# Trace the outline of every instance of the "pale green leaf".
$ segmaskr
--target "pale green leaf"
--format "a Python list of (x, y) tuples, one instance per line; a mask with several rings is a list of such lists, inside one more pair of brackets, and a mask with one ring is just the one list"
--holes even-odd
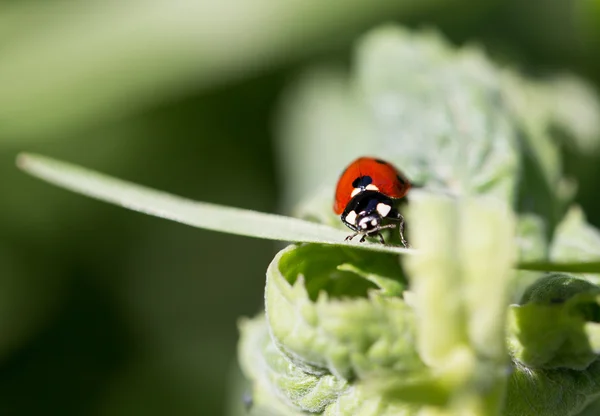
[(412, 416), (417, 414), (417, 406), (404, 403), (390, 402), (381, 395), (359, 385), (351, 386), (347, 381), (339, 379), (330, 374), (317, 374), (304, 371), (284, 356), (272, 341), (264, 316), (261, 315), (251, 320), (240, 321), (241, 338), (239, 352), (239, 360), (246, 375), (252, 379), (253, 407), (249, 415), (260, 416), (274, 415), (283, 416), (298, 416), (305, 415), (309, 412), (329, 416)]
[[(260, 315), (252, 320), (244, 319), (239, 324), (241, 335), (239, 354), (240, 363), (245, 374), (253, 380), (252, 394), (254, 413), (258, 415), (257, 410), (268, 411), (269, 409), (278, 415), (300, 415), (302, 409), (312, 412), (322, 412), (327, 405), (336, 400), (338, 396), (349, 388), (346, 381), (337, 379), (331, 375), (320, 375), (307, 373), (287, 360), (275, 346), (270, 337), (268, 328), (264, 316)], [(275, 396), (285, 400), (272, 400)], [(284, 404), (293, 405), (289, 407)]]
[(548, 248), (546, 224), (540, 216), (532, 214), (523, 214), (518, 216), (517, 221), (517, 244), (519, 253), (518, 258), (521, 261), (532, 261), (543, 258), (547, 258), (548, 254)]
[[(552, 123), (566, 134), (569, 140), (567, 144), (576, 149), (579, 153), (588, 155), (592, 153), (597, 153), (600, 149), (600, 103), (595, 86), (581, 79), (571, 75), (563, 75), (554, 78), (548, 82), (545, 103), (549, 104), (552, 118)], [(561, 105), (556, 105), (557, 101)]]
[(200, 228), (246, 236), (284, 241), (305, 242), (315, 242), (323, 244), (339, 245), (389, 253), (406, 254), (413, 251), (400, 247), (367, 242), (343, 241), (349, 233), (339, 229), (294, 218), (194, 201), (121, 180), (74, 165), (37, 155), (24, 154), (18, 157), (18, 166), (25, 171), (48, 182), (81, 194), (121, 206), (133, 210)]
[[(288, 355), (291, 361), (312, 373), (325, 372), (334, 374), (347, 380), (387, 368), (406, 375), (422, 366), (413, 345), (414, 331), (412, 311), (400, 297), (389, 295), (390, 286), (400, 293), (402, 273), (396, 257), (386, 254), (315, 245), (291, 246), (279, 253), (268, 268), (265, 300), (267, 317), (272, 335), (279, 348)], [(370, 278), (363, 275), (366, 268), (372, 271)]]
[[(508, 286), (511, 264), (516, 254), (514, 243), (514, 216), (506, 203), (494, 198), (452, 198), (428, 194), (420, 194), (410, 202), (407, 220), (414, 226), (413, 243), (420, 251), (420, 255), (405, 259), (412, 289), (415, 294), (414, 305), (417, 322), (417, 343), (420, 356), (427, 365), (452, 387), (451, 406), (467, 406), (475, 414), (494, 414), (502, 407), (507, 376), (504, 370), (508, 360), (504, 344), (505, 330), (505, 311), (508, 304)], [(485, 393), (473, 390), (473, 384), (487, 385)]]
[(286, 94), (279, 124), (279, 149), (287, 202), (290, 206), (313, 195), (315, 187), (333, 188), (338, 175), (351, 160), (362, 155), (378, 156), (395, 164), (416, 183), (456, 194), (494, 194), (512, 202), (519, 169), (516, 124), (502, 95), (500, 74), (478, 49), (456, 51), (439, 36), (429, 33), (415, 34), (396, 26), (385, 26), (371, 32), (362, 38), (355, 53), (353, 70), (351, 74), (335, 69), (321, 69), (310, 71)]
[[(516, 268), (522, 270), (555, 272), (574, 273), (586, 275), (585, 277), (591, 280), (597, 280), (600, 273), (600, 232), (587, 222), (584, 214), (580, 207), (572, 206), (557, 227), (552, 241), (549, 248), (549, 254), (550, 260), (535, 260), (536, 254), (538, 258), (544, 258), (542, 242), (537, 242), (538, 249), (530, 250), (530, 254), (523, 258)], [(534, 244), (533, 234), (529, 233), (530, 237), (524, 241), (528, 244)]]
[(458, 199), (422, 194), (410, 203), (408, 219), (415, 229), (414, 243), (422, 253), (407, 263), (411, 279), (411, 289), (415, 292), (420, 331), (419, 336), (420, 352), (430, 365), (442, 365), (454, 348), (470, 344), (477, 350), (485, 351), (486, 356), (502, 360), (504, 353), (502, 346), (503, 332), (503, 315), (508, 302), (507, 284), (511, 262), (515, 255), (513, 230), (514, 218), (503, 202), (491, 199)]
[(355, 60), (357, 85), (372, 124), (373, 133), (378, 138), (373, 147), (403, 169), (417, 183), (441, 188), (446, 192), (459, 195), (492, 194), (510, 203), (514, 200), (519, 163), (516, 124), (502, 95), (499, 73), (479, 49), (473, 48), (456, 51), (439, 35), (432, 33), (413, 34), (396, 26), (387, 26), (373, 31), (362, 39), (358, 46)]
[(581, 207), (573, 205), (567, 213), (557, 228), (551, 245), (550, 256), (552, 260), (557, 262), (566, 261), (572, 262), (577, 261), (587, 261), (600, 259), (600, 231), (588, 223)]
[[(573, 131), (582, 131), (575, 126), (574, 118), (567, 120), (563, 115), (562, 120), (558, 120), (560, 114), (568, 113), (574, 111), (576, 107), (590, 104), (591, 94), (572, 94), (568, 97), (564, 97), (560, 94), (561, 90), (550, 83), (527, 79), (512, 71), (504, 71), (502, 79), (503, 92), (509, 106), (520, 127), (520, 140), (522, 167), (517, 208), (521, 212), (534, 213), (543, 218), (546, 224), (546, 241), (549, 241), (554, 227), (558, 224), (575, 195), (576, 187), (574, 183), (564, 177), (560, 150), (556, 144), (557, 139), (553, 127), (560, 123), (566, 129), (573, 125)], [(572, 106), (568, 108), (563, 101), (567, 98)], [(596, 115), (596, 120), (590, 122), (598, 124), (600, 120)]]

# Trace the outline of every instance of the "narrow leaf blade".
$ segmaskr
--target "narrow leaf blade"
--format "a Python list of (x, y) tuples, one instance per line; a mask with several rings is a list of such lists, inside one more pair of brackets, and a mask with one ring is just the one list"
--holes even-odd
[(594, 261), (561, 262), (540, 261), (532, 262), (523, 262), (518, 264), (516, 268), (521, 270), (540, 271), (571, 273), (600, 273), (600, 260)]
[(370, 250), (402, 254), (406, 254), (414, 251), (399, 247), (372, 243), (344, 242), (347, 232), (324, 225), (289, 217), (195, 201), (125, 181), (71, 164), (46, 157), (32, 154), (21, 154), (17, 160), (17, 166), (31, 175), (65, 189), (136, 211), (200, 228), (245, 236), (275, 240), (297, 242), (308, 242), (338, 245), (347, 245)]

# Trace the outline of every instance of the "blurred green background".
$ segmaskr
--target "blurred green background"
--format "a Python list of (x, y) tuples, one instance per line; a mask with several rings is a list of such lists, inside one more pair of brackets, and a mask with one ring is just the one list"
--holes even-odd
[[(13, 165), (18, 151), (38, 152), (194, 199), (271, 212), (281, 211), (286, 182), (279, 173), (277, 152), (282, 145), (274, 127), (287, 89), (305, 69), (325, 63), (347, 68), (355, 39), (380, 23), (398, 22), (414, 28), (434, 27), (457, 45), (474, 42), (483, 45), (491, 56), (537, 77), (561, 71), (578, 74), (598, 88), (600, 84), (600, 0), (467, 1), (407, 0), (401, 2), (273, 0), (182, 1), (22, 1), (0, 0), (0, 414), (115, 415), (221, 415), (240, 398), (230, 393), (230, 381), (234, 373), (238, 316), (254, 314), (262, 308), (264, 273), (278, 246), (271, 242), (212, 233), (134, 213), (60, 190), (21, 174)], [(600, 226), (599, 160), (596, 156), (581, 157), (565, 145), (566, 171), (579, 181), (579, 199), (593, 224)]]

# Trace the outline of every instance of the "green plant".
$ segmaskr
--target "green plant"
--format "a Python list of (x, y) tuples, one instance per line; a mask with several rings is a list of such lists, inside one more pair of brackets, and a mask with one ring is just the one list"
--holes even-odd
[[(476, 47), (455, 51), (434, 34), (411, 35), (395, 27), (384, 27), (366, 36), (359, 45), (353, 77), (329, 71), (314, 73), (296, 89), (282, 118), (281, 134), (292, 142), (282, 148), (292, 199), (312, 189), (320, 176), (330, 181), (324, 192), (316, 192), (296, 212), (306, 220), (199, 203), (134, 185), (58, 161), (34, 155), (21, 155), (18, 164), (26, 171), (59, 186), (135, 210), (207, 229), (297, 243), (278, 252), (267, 270), (265, 315), (241, 321), (240, 363), (252, 386), (255, 414), (394, 415), (576, 415), (600, 395), (600, 289), (596, 284), (600, 268), (600, 233), (588, 224), (579, 209), (571, 204), (575, 187), (563, 177), (558, 149), (552, 133), (559, 130), (578, 149), (595, 149), (600, 131), (597, 118), (576, 118), (577, 103), (599, 104), (576, 79), (563, 77), (541, 82), (527, 81), (513, 72), (493, 66)], [(334, 171), (359, 152), (383, 154), (427, 188), (411, 192), (406, 214), (413, 251), (390, 245), (343, 241), (347, 233), (329, 210)], [(303, 169), (321, 152), (332, 157), (323, 169)], [(314, 138), (324, 125), (337, 127), (330, 144)], [(558, 97), (573, 104), (557, 107)], [(325, 105), (327, 118), (319, 117)]]

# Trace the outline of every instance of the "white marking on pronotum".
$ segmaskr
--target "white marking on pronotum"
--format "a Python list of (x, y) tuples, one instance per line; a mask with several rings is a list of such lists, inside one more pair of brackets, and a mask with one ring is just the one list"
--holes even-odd
[(377, 219), (373, 219), (371, 222), (372, 227), (373, 226), (376, 226), (377, 224)]
[(350, 223), (351, 224), (355, 224), (357, 215), (355, 211), (353, 210), (348, 213), (345, 218), (346, 222)]
[(391, 210), (391, 206), (387, 204), (383, 203), (378, 203), (376, 207), (377, 212), (383, 217), (386, 217), (389, 213)]
[(362, 189), (360, 188), (354, 188), (352, 192), (351, 193), (351, 197), (353, 197), (359, 193), (360, 193)]
[(365, 189), (367, 190), (378, 191), (379, 191), (379, 188), (376, 186), (372, 184), (368, 184), (370, 185), (367, 185)]

